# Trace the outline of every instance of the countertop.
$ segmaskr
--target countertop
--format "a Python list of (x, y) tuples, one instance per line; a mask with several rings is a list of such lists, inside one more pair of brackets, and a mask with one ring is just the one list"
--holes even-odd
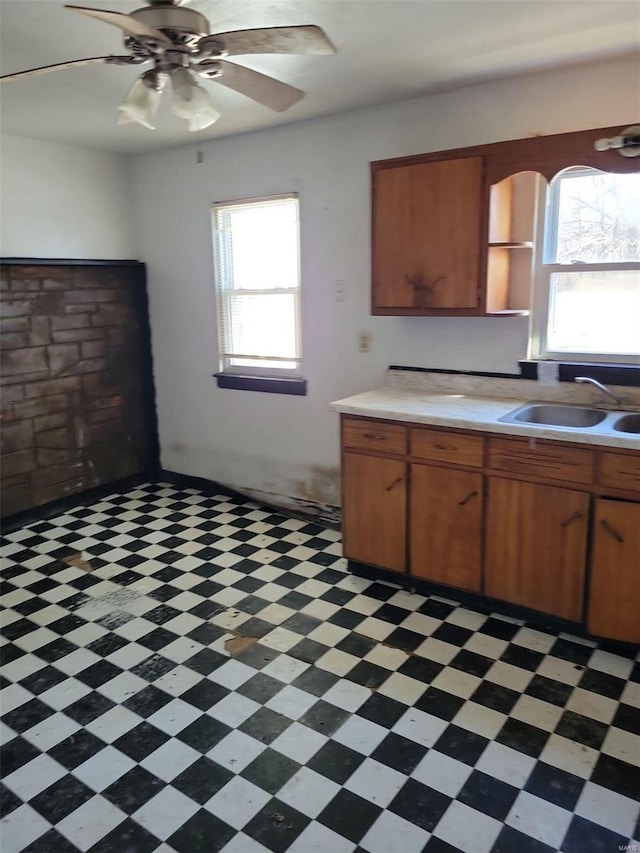
[[(600, 408), (610, 413), (603, 423), (592, 427), (583, 428), (561, 427), (502, 422), (498, 420), (526, 402), (521, 398), (476, 396), (458, 393), (432, 393), (420, 390), (387, 386), (379, 389), (362, 393), (331, 403), (331, 408), (340, 413), (373, 418), (528, 437), (640, 451), (640, 435), (619, 432), (612, 429), (614, 413), (605, 407)], [(546, 402), (541, 399), (530, 402)]]

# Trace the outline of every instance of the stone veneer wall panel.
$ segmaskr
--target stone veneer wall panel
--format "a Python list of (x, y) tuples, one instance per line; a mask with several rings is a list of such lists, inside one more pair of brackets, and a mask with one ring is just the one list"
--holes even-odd
[(34, 265), (7, 263), (1, 266), (0, 344), (2, 349), (2, 427), (0, 432), (2, 513), (5, 517), (151, 469), (155, 444), (152, 383), (148, 345), (144, 267), (138, 263), (93, 265), (69, 264)]

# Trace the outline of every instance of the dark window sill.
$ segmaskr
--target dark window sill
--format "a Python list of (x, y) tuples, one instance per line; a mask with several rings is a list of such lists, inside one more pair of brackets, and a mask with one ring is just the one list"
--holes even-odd
[(237, 390), (251, 391), (302, 396), (307, 395), (307, 380), (298, 377), (292, 378), (236, 374), (232, 373), (219, 372), (214, 374), (219, 388)]
[[(584, 362), (568, 362), (555, 362), (558, 366), (558, 378), (560, 382), (573, 382), (576, 376), (585, 375), (605, 383), (624, 386), (636, 387), (640, 386), (640, 365), (626, 364), (612, 364)], [(519, 362), (523, 378), (532, 379), (538, 379), (537, 360), (524, 360)]]

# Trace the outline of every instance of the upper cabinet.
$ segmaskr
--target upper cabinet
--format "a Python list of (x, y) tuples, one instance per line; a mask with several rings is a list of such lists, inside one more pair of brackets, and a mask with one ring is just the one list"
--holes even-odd
[(420, 313), (434, 309), (476, 309), (479, 303), (479, 264), (481, 243), (483, 164), (481, 157), (473, 157), (377, 168), (373, 172), (373, 313)]
[(595, 151), (594, 141), (619, 134), (621, 128), (602, 128), (586, 131), (525, 139), (375, 162), (371, 164), (372, 188), (372, 314), (385, 315), (484, 316), (525, 313), (530, 309), (532, 288), (547, 182), (562, 170), (578, 164), (612, 172), (634, 172), (640, 168), (639, 160), (622, 157), (615, 151)]

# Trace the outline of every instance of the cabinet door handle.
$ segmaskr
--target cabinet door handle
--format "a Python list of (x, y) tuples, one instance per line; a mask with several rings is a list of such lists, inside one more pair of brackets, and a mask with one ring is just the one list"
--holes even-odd
[(386, 487), (386, 491), (390, 491), (396, 487), (394, 486), (396, 486), (403, 481), (403, 477), (398, 477), (397, 479), (393, 481), (390, 485)]
[(467, 504), (471, 499), (478, 495), (478, 494), (477, 490), (474, 490), (468, 495), (460, 501), (459, 502), (459, 506), (463, 506)]
[(405, 274), (405, 281), (415, 290), (429, 293), (444, 279), (444, 275), (441, 275), (431, 281), (425, 281), (422, 275), (418, 275), (412, 276)]
[(580, 519), (584, 517), (584, 513), (580, 512), (575, 512), (561, 523), (561, 528), (566, 528), (570, 525), (575, 521)]
[(620, 543), (624, 543), (624, 537), (619, 533), (605, 520), (601, 520), (601, 524), (604, 529), (614, 538)]
[(384, 440), (385, 436), (382, 434), (367, 433), (363, 433), (363, 437), (370, 440)]

